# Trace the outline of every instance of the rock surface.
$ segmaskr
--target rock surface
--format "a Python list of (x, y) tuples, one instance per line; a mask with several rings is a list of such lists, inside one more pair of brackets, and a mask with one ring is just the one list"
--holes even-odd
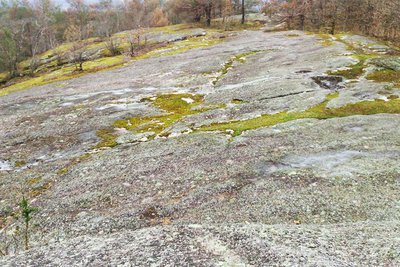
[(376, 66), (392, 70), (396, 71), (400, 71), (400, 57), (396, 57), (398, 58), (377, 58), (371, 61), (376, 65)]
[[(400, 266), (400, 114), (351, 115), (322, 120), (308, 118), (276, 123), (269, 127), (255, 127), (236, 136), (229, 129), (211, 132), (199, 131), (200, 127), (214, 123), (254, 119), (266, 114), (278, 114), (284, 112), (304, 112), (326, 101), (333, 91), (337, 91), (337, 97), (328, 101), (327, 106), (335, 108), (381, 98), (384, 85), (362, 79), (331, 88), (318, 85), (312, 77), (326, 77), (326, 72), (355, 64), (344, 44), (335, 40), (331, 46), (322, 46), (316, 37), (298, 31), (266, 33), (262, 30), (233, 33), (221, 43), (207, 48), (194, 49), (174, 55), (144, 59), (124, 67), (13, 93), (0, 98), (0, 136), (2, 143), (0, 150), (0, 218), (6, 218), (25, 194), (38, 209), (33, 218), (30, 250), (0, 258), (0, 266)], [(197, 111), (184, 116), (165, 130), (171, 135), (156, 135), (150, 130), (137, 134), (114, 125), (116, 121), (129, 118), (157, 116), (166, 112), (156, 105), (158, 95), (173, 94), (205, 95)], [(98, 146), (103, 129), (111, 130), (118, 137), (111, 147)], [(195, 98), (184, 96), (183, 101), (189, 105), (194, 103)], [(0, 234), (3, 243), (7, 236), (3, 230)], [(12, 230), (13, 222), (10, 216), (8, 227)]]

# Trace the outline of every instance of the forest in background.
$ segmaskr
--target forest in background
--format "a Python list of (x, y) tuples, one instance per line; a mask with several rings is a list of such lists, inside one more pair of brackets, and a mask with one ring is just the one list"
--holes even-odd
[(264, 1), (263, 12), (271, 17), (276, 16), (283, 22), (287, 23), (288, 29), (297, 29), (315, 31), (321, 31), (332, 34), (339, 32), (348, 32), (357, 33), (374, 37), (384, 40), (399, 42), (400, 32), (400, 1), (396, 0), (271, 0)]

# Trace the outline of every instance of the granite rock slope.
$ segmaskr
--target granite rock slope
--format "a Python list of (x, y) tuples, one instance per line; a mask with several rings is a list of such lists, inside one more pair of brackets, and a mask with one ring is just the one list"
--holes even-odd
[[(360, 55), (349, 49), (346, 40), (363, 40), (370, 48), (373, 41), (363, 37), (333, 38), (327, 46), (321, 37), (297, 31), (267, 32), (254, 30), (231, 33), (219, 44), (172, 55), (143, 59), (124, 67), (16, 92), (0, 98), (0, 190), (1, 240), (6, 243), (17, 223), (18, 203), (24, 194), (38, 210), (33, 216), (30, 232), (30, 251), (23, 251), (11, 243), (9, 255), (0, 259), (0, 266), (400, 266), (400, 114), (399, 91), (393, 81), (378, 81), (368, 78), (371, 73), (383, 71), (379, 60), (366, 60), (364, 72), (355, 79), (332, 73), (351, 69), (360, 59)], [(368, 57), (378, 58), (384, 55), (366, 50)]]

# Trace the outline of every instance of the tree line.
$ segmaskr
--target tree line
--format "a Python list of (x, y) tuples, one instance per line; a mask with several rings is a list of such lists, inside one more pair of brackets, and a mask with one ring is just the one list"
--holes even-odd
[(277, 17), (282, 21), (286, 22), (288, 27), (293, 28), (321, 31), (326, 31), (327, 33), (334, 34), (339, 31), (342, 32), (353, 32), (375, 37), (385, 40), (400, 42), (400, 1), (396, 0), (269, 0), (264, 3), (263, 12), (269, 15)]

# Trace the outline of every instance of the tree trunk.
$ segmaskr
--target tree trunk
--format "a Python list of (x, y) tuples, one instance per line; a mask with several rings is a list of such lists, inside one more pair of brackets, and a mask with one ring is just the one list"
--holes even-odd
[(15, 77), (19, 76), (17, 64), (18, 61), (16, 55), (14, 59), (14, 57), (10, 59), (9, 71), (10, 75), (11, 78), (15, 78)]
[(334, 19), (333, 21), (332, 19), (330, 33), (332, 35), (334, 35), (336, 31), (336, 19)]
[(242, 0), (241, 8), (242, 14), (242, 18), (241, 23), (244, 24), (245, 22), (245, 0)]
[(206, 6), (205, 10), (206, 16), (206, 23), (209, 28), (211, 25), (211, 19), (212, 13), (211, 15), (212, 9), (212, 4), (210, 1)]
[(29, 222), (26, 222), (25, 226), (24, 239), (24, 244), (25, 250), (29, 250)]
[(196, 14), (194, 18), (194, 22), (200, 22), (201, 20), (201, 14)]
[(287, 20), (287, 24), (288, 30), (292, 30), (292, 23), (293, 17), (290, 15)]
[(303, 32), (305, 29), (305, 15), (301, 14), (300, 16), (299, 14), (300, 20), (300, 27)]

